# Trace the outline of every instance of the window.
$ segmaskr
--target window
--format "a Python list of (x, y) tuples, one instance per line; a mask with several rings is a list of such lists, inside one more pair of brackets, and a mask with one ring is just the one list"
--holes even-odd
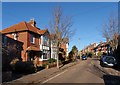
[(50, 58), (50, 52), (46, 50), (43, 50), (43, 59), (45, 59), (45, 60)]
[(47, 53), (43, 53), (43, 59), (47, 59)]
[(14, 40), (18, 40), (18, 33), (14, 33), (13, 36), (14, 36)]
[(5, 35), (3, 39), (5, 39), (3, 41), (3, 45), (6, 46), (7, 44), (7, 37)]
[(33, 43), (35, 43), (35, 39), (34, 35), (31, 34), (30, 38), (30, 42)]
[(44, 36), (43, 39), (43, 45), (49, 46), (49, 40), (47, 36)]

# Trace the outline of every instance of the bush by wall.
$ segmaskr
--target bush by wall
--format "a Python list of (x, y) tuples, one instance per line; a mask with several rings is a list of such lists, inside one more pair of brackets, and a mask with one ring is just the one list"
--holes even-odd
[(31, 73), (35, 72), (35, 68), (33, 62), (29, 61), (26, 62), (18, 61), (15, 63), (11, 64), (12, 70), (13, 72), (24, 73)]
[(57, 59), (51, 58), (47, 61), (50, 63), (56, 62), (56, 60)]

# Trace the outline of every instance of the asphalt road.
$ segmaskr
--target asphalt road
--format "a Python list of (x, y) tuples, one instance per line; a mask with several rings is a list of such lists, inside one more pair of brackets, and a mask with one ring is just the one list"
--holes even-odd
[(103, 73), (101, 73), (94, 68), (92, 62), (93, 64), (93, 60), (89, 59), (88, 60), (84, 60), (79, 62), (79, 63), (74, 66), (72, 66), (72, 67), (65, 70), (56, 75), (52, 76), (49, 78), (43, 81), (42, 83), (104, 83), (104, 80), (101, 78), (102, 74)]

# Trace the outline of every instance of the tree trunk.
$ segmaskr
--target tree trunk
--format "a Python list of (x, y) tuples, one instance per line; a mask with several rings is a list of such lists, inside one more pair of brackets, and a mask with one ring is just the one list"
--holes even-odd
[(57, 68), (59, 68), (59, 42), (57, 45)]

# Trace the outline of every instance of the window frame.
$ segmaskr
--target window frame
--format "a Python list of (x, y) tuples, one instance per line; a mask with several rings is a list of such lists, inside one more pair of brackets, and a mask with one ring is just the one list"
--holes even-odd
[(34, 34), (30, 34), (30, 43), (36, 44), (35, 43), (35, 35)]

